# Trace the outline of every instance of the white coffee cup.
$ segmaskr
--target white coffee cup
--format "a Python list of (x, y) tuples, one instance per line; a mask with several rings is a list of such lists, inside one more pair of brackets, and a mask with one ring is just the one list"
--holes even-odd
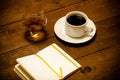
[(88, 22), (88, 18), (89, 19), (86, 14), (80, 11), (72, 11), (68, 13), (67, 13), (65, 17), (65, 32), (68, 36), (76, 38), (84, 36), (86, 36), (91, 32), (94, 30), (88, 26), (87, 27)]

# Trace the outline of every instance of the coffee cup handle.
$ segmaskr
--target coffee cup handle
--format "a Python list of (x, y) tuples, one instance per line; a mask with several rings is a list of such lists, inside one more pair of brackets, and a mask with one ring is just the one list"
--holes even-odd
[(85, 33), (85, 37), (86, 36), (92, 37), (92, 35), (88, 34), (92, 32), (93, 32), (93, 28), (91, 28), (88, 26), (87, 25), (84, 29)]

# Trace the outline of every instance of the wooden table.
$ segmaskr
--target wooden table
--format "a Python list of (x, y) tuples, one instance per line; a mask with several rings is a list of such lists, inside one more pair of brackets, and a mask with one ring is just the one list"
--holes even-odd
[[(73, 74), (69, 76), (66, 80), (120, 80), (120, 32), (120, 10), (120, 1), (118, 0), (11, 0), (9, 1), (5, 0), (1, 0), (0, 3), (0, 18), (1, 16), (0, 23), (0, 80), (20, 80), (20, 78), (14, 73), (13, 69), (16, 63), (16, 58), (17, 58), (35, 53), (49, 45), (53, 43), (57, 44), (82, 65), (82, 68)], [(95, 37), (90, 41), (88, 43), (82, 44), (77, 45), (69, 44), (60, 40), (55, 36), (54, 31), (54, 25), (56, 21), (70, 11), (74, 11), (72, 10), (77, 10), (85, 12), (91, 20), (93, 20), (96, 26), (97, 32)], [(24, 34), (26, 30), (22, 23), (22, 18), (24, 14), (24, 10), (26, 7), (30, 8), (30, 6), (32, 10), (36, 10), (36, 12), (41, 11), (39, 10), (44, 10), (45, 14), (46, 15), (48, 19), (48, 23), (45, 29), (48, 35), (47, 35), (45, 40), (41, 42), (37, 43), (32, 42), (28, 41), (24, 38)]]

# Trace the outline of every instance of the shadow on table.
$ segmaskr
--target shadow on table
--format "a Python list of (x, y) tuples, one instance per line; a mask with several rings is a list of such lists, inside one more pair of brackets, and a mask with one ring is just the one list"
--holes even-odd
[(90, 44), (96, 39), (97, 33), (96, 33), (94, 37), (90, 40), (84, 43), (75, 44), (66, 42), (62, 40), (58, 37), (55, 35), (55, 36), (61, 43), (70, 47), (83, 47)]

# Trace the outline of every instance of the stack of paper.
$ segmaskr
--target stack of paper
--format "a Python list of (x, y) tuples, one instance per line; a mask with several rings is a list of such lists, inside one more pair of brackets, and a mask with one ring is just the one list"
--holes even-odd
[(81, 65), (77, 62), (70, 56), (58, 46), (54, 43), (47, 47), (42, 50), (41, 49), (38, 53), (31, 55), (19, 58), (16, 60), (18, 64), (16, 65), (15, 66), (14, 71), (24, 80), (52, 80), (58, 80), (63, 79), (67, 76), (81, 67)]

